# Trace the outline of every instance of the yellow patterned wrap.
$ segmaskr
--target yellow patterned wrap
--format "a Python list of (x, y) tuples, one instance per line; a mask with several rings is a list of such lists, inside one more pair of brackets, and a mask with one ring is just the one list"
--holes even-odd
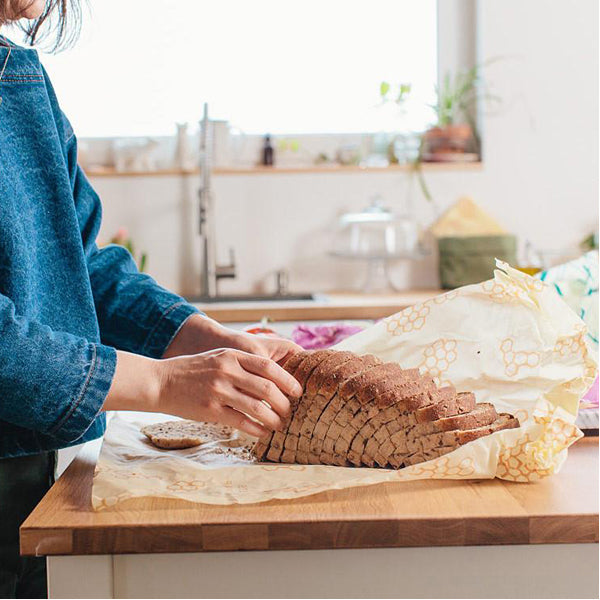
[[(382, 324), (363, 332), (338, 345), (340, 349), (375, 353), (384, 360), (396, 361), (406, 367), (416, 367), (429, 372), (440, 386), (451, 382), (461, 391), (475, 391), (478, 401), (492, 402), (499, 410), (512, 413), (521, 420), (521, 428), (498, 433), (478, 440), (448, 455), (410, 469), (426, 470), (434, 477), (447, 477), (461, 465), (466, 456), (486, 453), (491, 462), (487, 475), (514, 481), (532, 481), (557, 472), (566, 458), (567, 448), (582, 435), (574, 423), (580, 398), (593, 382), (598, 369), (586, 341), (586, 327), (579, 317), (544, 283), (498, 261), (494, 279), (476, 285), (466, 286), (407, 309), (384, 320)], [(418, 332), (402, 331), (402, 325), (416, 313), (427, 316)], [(383, 329), (393, 335), (381, 335)]]
[(188, 450), (164, 451), (149, 446), (140, 432), (141, 425), (165, 417), (136, 414), (127, 418), (115, 417), (109, 424), (95, 474), (92, 496), (94, 508), (104, 509), (130, 498), (145, 496), (169, 497), (214, 504), (248, 503), (305, 496), (327, 490), (419, 479), (476, 479), (497, 477), (516, 482), (530, 482), (556, 473), (566, 459), (569, 446), (582, 435), (574, 424), (580, 399), (596, 377), (597, 367), (587, 346), (585, 325), (554, 291), (539, 281), (500, 262), (493, 280), (455, 290), (409, 308), (340, 343), (337, 348), (362, 353), (372, 353), (387, 361), (394, 361), (406, 368), (416, 367), (430, 372), (441, 386), (451, 382), (460, 391), (474, 391), (479, 402), (492, 402), (499, 411), (510, 412), (519, 418), (522, 427), (480, 438), (442, 457), (400, 470), (364, 469), (309, 465), (250, 464), (231, 451), (247, 442), (237, 433)]

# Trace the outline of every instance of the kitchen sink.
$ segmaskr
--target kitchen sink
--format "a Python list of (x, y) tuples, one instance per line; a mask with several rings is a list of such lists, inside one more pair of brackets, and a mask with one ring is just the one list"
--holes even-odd
[(317, 299), (315, 294), (306, 293), (304, 294), (295, 294), (275, 295), (277, 294), (263, 295), (244, 294), (236, 295), (220, 295), (216, 297), (200, 296), (190, 296), (186, 298), (189, 302), (202, 304), (236, 302), (265, 302), (298, 301), (313, 301)]

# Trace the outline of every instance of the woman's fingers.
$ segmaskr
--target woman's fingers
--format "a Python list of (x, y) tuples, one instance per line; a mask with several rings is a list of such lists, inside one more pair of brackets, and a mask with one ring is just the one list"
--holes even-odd
[(239, 390), (233, 389), (228, 395), (227, 404), (236, 410), (242, 412), (263, 424), (270, 431), (282, 429), (283, 424), (283, 420), (271, 406), (266, 404), (262, 400), (258, 399)]
[(252, 436), (259, 437), (263, 437), (269, 434), (269, 430), (254, 421), (244, 414), (226, 406), (221, 406), (217, 413), (214, 416), (215, 420), (220, 423), (227, 425), (244, 432)]
[[(235, 387), (239, 393), (252, 399), (256, 403), (255, 411), (261, 411), (261, 407), (272, 412), (279, 419), (286, 418), (290, 412), (290, 403), (288, 397), (282, 393), (280, 389), (271, 381), (248, 372), (242, 371), (242, 373), (232, 377), (231, 382)], [(273, 425), (273, 429), (277, 429), (281, 423)], [(254, 411), (247, 414), (255, 416)], [(262, 401), (268, 402), (268, 407)]]
[[(240, 365), (244, 370), (260, 377), (273, 383), (283, 394), (295, 397), (299, 397), (302, 393), (302, 388), (298, 381), (289, 373), (274, 361), (268, 358), (240, 352), (237, 357)], [(265, 390), (271, 389), (267, 385), (263, 383)], [(261, 390), (258, 391), (262, 394)]]

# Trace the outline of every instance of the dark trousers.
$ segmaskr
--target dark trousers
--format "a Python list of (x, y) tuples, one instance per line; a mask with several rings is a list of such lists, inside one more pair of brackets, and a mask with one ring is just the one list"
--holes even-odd
[(0, 598), (47, 598), (46, 566), (44, 557), (21, 557), (19, 550), (19, 527), (49, 489), (54, 481), (56, 457), (54, 451), (31, 456), (0, 459)]

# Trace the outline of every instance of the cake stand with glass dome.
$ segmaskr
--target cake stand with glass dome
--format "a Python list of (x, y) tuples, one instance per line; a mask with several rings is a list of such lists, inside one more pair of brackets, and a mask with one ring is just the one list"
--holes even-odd
[(399, 291), (394, 284), (389, 272), (390, 264), (402, 261), (413, 261), (423, 258), (427, 253), (419, 241), (418, 228), (414, 219), (407, 215), (398, 215), (381, 205), (381, 197), (375, 197), (369, 206), (361, 212), (343, 214), (339, 220), (331, 255), (338, 258), (364, 262), (367, 270), (366, 279), (362, 287), (363, 293), (381, 293)]

